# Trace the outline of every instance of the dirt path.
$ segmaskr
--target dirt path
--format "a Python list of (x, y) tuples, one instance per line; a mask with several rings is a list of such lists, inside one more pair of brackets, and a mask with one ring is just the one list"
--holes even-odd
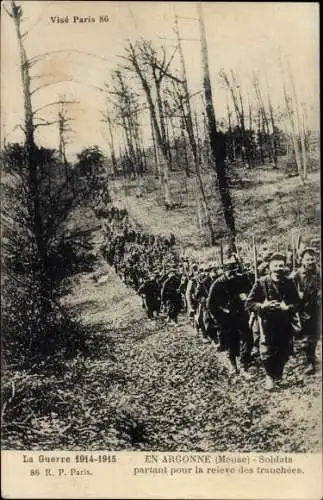
[(69, 299), (70, 305), (79, 309), (83, 322), (95, 331), (105, 332), (107, 342), (113, 341), (113, 369), (119, 376), (113, 381), (103, 385), (100, 377), (101, 371), (111, 372), (111, 360), (104, 359), (102, 351), (97, 353), (98, 360), (92, 365), (92, 384), (98, 386), (102, 405), (107, 413), (113, 408), (114, 416), (112, 433), (102, 433), (101, 437), (88, 445), (106, 449), (135, 449), (177, 451), (272, 451), (318, 451), (320, 447), (320, 430), (318, 426), (320, 412), (319, 375), (305, 379), (302, 373), (299, 355), (288, 363), (283, 388), (268, 395), (263, 388), (263, 372), (254, 366), (252, 380), (248, 382), (241, 378), (229, 376), (224, 355), (218, 353), (213, 345), (202, 341), (182, 315), (178, 328), (168, 327), (163, 318), (152, 321), (147, 319), (141, 305), (141, 301), (134, 291), (126, 286), (107, 264), (101, 264), (95, 275), (104, 275), (99, 284), (89, 275), (80, 276), (78, 283)]
[(110, 267), (101, 261), (94, 272), (75, 276), (72, 293), (65, 299), (85, 326), (87, 333), (86, 344), (87, 352), (42, 374), (23, 372), (8, 374), (7, 386), (14, 381), (16, 389), (15, 404), (21, 407), (20, 424), (10, 428), (3, 438), (3, 449), (125, 450), (196, 451), (270, 451), (295, 452), (320, 450), (320, 374), (305, 379), (302, 374), (299, 357), (289, 362), (286, 372), (285, 387), (269, 395), (263, 388), (263, 372), (254, 367), (252, 380), (247, 382), (239, 377), (230, 377), (225, 362), (225, 356), (195, 333), (182, 314), (178, 328), (167, 326), (163, 317), (154, 321), (148, 320), (136, 293), (125, 285)]
[[(254, 366), (252, 380), (247, 382), (239, 377), (229, 376), (224, 355), (218, 353), (212, 344), (203, 342), (182, 314), (178, 328), (167, 326), (163, 317), (154, 321), (148, 320), (135, 291), (125, 285), (110, 267), (100, 258), (94, 272), (75, 276), (71, 294), (65, 298), (87, 330), (86, 353), (69, 361), (65, 361), (51, 373), (36, 374), (24, 372), (8, 373), (7, 387), (14, 380), (16, 388), (15, 404), (20, 406), (22, 424), (9, 429), (3, 440), (3, 449), (51, 449), (198, 451), (277, 451), (286, 452), (319, 451), (321, 447), (320, 410), (320, 373), (305, 379), (302, 373), (301, 358), (299, 354), (288, 363), (283, 387), (279, 391), (268, 394), (263, 387), (264, 372)], [(92, 212), (86, 211), (87, 219), (82, 222), (82, 214), (75, 213), (76, 220), (88, 228), (96, 227)], [(93, 235), (94, 250), (98, 255), (103, 232), (99, 229)]]

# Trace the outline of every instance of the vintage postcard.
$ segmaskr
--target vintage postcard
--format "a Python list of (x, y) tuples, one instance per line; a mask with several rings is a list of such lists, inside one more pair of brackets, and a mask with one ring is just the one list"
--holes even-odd
[(320, 243), (319, 6), (314, 2), (149, 2), (4, 0), (1, 4), (1, 199), (2, 397), (2, 496), (6, 499), (152, 499), (264, 499), (317, 500), (322, 498), (321, 288)]

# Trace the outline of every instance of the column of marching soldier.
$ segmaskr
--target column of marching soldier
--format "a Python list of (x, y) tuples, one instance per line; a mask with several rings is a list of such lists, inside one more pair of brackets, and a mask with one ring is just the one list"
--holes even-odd
[(177, 327), (179, 314), (183, 311), (206, 342), (212, 342), (219, 350), (227, 353), (228, 367), (232, 373), (240, 373), (246, 380), (251, 378), (249, 369), (256, 360), (260, 361), (265, 370), (265, 388), (272, 391), (282, 378), (285, 364), (294, 351), (295, 341), (304, 353), (304, 374), (314, 374), (317, 368), (316, 349), (320, 331), (320, 276), (318, 271), (316, 249), (305, 247), (299, 256), (298, 268), (292, 271), (291, 258), (279, 253), (264, 253), (258, 262), (257, 279), (250, 263), (240, 261), (235, 255), (221, 265), (215, 263), (201, 264), (189, 262), (187, 258), (180, 256), (174, 248), (175, 238), (172, 233), (169, 238), (148, 234), (143, 229), (129, 221), (127, 210), (110, 207), (103, 210), (105, 241), (101, 249), (103, 255), (127, 285), (132, 286), (142, 298), (148, 318), (152, 319), (162, 312), (166, 314), (167, 322)]

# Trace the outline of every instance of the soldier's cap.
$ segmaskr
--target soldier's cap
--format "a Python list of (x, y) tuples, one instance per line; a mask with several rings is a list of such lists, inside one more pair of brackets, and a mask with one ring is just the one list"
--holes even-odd
[(217, 263), (214, 261), (210, 261), (212, 262), (208, 262), (208, 265), (207, 270), (210, 271), (217, 271), (218, 267)]
[(300, 254), (300, 256), (301, 260), (304, 256), (304, 255), (308, 254), (316, 257), (317, 255), (317, 253), (315, 249), (311, 247), (308, 247), (304, 249), (303, 250)]
[(268, 261), (269, 263), (273, 261), (282, 261), (286, 262), (286, 258), (283, 254), (276, 252), (271, 255)]
[(226, 271), (234, 271), (239, 269), (239, 266), (237, 262), (228, 262), (223, 265), (223, 269)]

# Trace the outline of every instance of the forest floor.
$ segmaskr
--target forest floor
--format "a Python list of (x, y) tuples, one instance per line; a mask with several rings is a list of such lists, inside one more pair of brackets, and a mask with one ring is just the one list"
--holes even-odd
[[(318, 452), (321, 446), (320, 413), (320, 372), (310, 377), (303, 376), (302, 357), (300, 352), (288, 362), (282, 386), (276, 391), (268, 394), (264, 388), (264, 371), (258, 366), (251, 367), (252, 381), (230, 375), (224, 354), (218, 353), (213, 344), (205, 343), (189, 324), (185, 316), (181, 316), (178, 328), (166, 325), (164, 317), (154, 320), (148, 320), (135, 291), (125, 286), (113, 270), (101, 261), (94, 274), (104, 276), (101, 284), (95, 281), (92, 274), (85, 273), (76, 278), (73, 293), (65, 299), (82, 320), (89, 333), (87, 344), (89, 354), (64, 363), (60, 371), (43, 375), (20, 372), (11, 376), (16, 388), (15, 403), (24, 402), (18, 424), (12, 426), (3, 441), (3, 448), (15, 449), (114, 450), (207, 451), (243, 451)], [(30, 403), (26, 406), (26, 387)]]
[[(92, 273), (82, 273), (73, 278), (71, 292), (64, 300), (80, 320), (88, 333), (86, 341), (87, 353), (56, 367), (52, 372), (34, 373), (23, 371), (8, 372), (4, 384), (15, 388), (12, 403), (19, 411), (19, 419), (6, 425), (2, 443), (3, 449), (130, 450), (191, 451), (318, 452), (321, 448), (321, 429), (319, 425), (321, 409), (321, 371), (310, 377), (303, 376), (302, 357), (296, 344), (296, 356), (289, 360), (281, 387), (269, 395), (264, 389), (264, 371), (258, 364), (251, 368), (252, 379), (248, 381), (229, 374), (225, 354), (217, 352), (216, 348), (196, 334), (183, 314), (178, 327), (168, 326), (163, 315), (154, 321), (147, 318), (135, 291), (127, 287), (107, 264), (99, 257)], [(278, 235), (293, 227), (294, 206), (299, 206), (302, 225), (309, 238), (318, 237), (318, 173), (312, 173), (305, 189), (298, 186), (296, 178), (274, 183), (277, 173), (260, 194), (250, 187), (249, 192), (241, 194), (238, 189), (234, 195), (259, 201), (258, 209), (250, 212), (250, 203), (242, 204), (237, 221), (240, 233), (249, 237), (254, 229), (260, 237), (266, 224), (268, 238), (276, 236), (276, 226), (272, 227), (265, 216), (259, 228), (265, 197), (271, 198), (268, 210), (272, 211), (275, 222), (282, 225)], [(139, 200), (132, 193), (126, 198), (122, 197), (122, 186), (116, 182), (113, 189), (114, 204), (126, 204), (132, 218), (152, 232), (168, 235), (172, 231), (183, 246), (197, 250), (203, 246), (194, 224), (194, 203), (190, 208), (167, 213), (157, 205), (157, 191), (151, 186), (150, 194)], [(289, 221), (275, 220), (285, 218), (275, 211), (280, 192)], [(87, 216), (86, 226), (96, 226), (98, 221), (82, 210), (74, 216), (80, 220)], [(98, 250), (102, 237), (100, 229), (93, 234), (94, 249)], [(243, 211), (248, 220), (243, 221)]]

